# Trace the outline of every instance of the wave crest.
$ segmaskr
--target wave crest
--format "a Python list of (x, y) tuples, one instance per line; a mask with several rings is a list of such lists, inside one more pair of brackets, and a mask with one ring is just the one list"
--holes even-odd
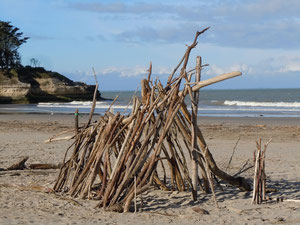
[(246, 101), (232, 101), (226, 100), (225, 102), (224, 100), (224, 105), (233, 106), (245, 106), (262, 107), (278, 107), (295, 108), (300, 108), (300, 102), (264, 102)]

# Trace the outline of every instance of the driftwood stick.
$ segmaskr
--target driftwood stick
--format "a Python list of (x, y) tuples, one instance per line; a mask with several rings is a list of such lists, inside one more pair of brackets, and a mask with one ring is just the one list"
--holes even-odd
[(94, 68), (93, 67), (93, 71), (95, 79), (96, 84), (93, 97), (92, 107), (90, 112), (88, 121), (85, 127), (85, 128), (89, 126), (90, 123), (93, 116), (96, 105), (97, 96), (98, 88), (98, 83), (96, 75)]
[[(130, 204), (132, 200), (134, 197), (134, 193), (131, 193), (127, 198), (125, 203), (124, 206), (124, 212), (129, 212), (130, 206)], [(149, 184), (144, 186), (137, 189), (136, 194), (137, 195), (141, 194), (146, 191), (150, 189), (151, 187), (150, 182)]]
[(231, 163), (233, 156), (235, 152), (240, 139), (240, 136), (239, 136), (233, 149), (231, 156), (227, 165), (225, 169), (225, 171), (228, 169)]
[(210, 191), (210, 186), (205, 166), (205, 161), (204, 157), (203, 157), (199, 154), (197, 154), (199, 167), (200, 168), (200, 172), (202, 176), (203, 182), (203, 188), (205, 192), (205, 193), (209, 193)]
[(78, 111), (78, 107), (75, 111), (75, 134), (78, 134), (78, 116), (79, 112)]
[(95, 79), (95, 83), (98, 84), (96, 73), (94, 67), (92, 67), (93, 73)]
[(266, 199), (266, 180), (265, 165), (265, 155), (267, 148), (267, 147), (272, 140), (272, 138), (264, 145), (264, 149), (262, 153), (262, 166), (261, 164), (262, 170), (262, 179), (261, 177), (262, 181), (262, 200), (265, 201)]
[(258, 181), (257, 177), (258, 173), (258, 163), (260, 155), (260, 147), (257, 141), (257, 150), (255, 154), (255, 166), (253, 181), (253, 191), (252, 200), (252, 204), (255, 204), (255, 202), (257, 198), (257, 193), (258, 195), (257, 191)]
[[(180, 113), (175, 119), (176, 125), (178, 126), (178, 130), (181, 134), (183, 138), (184, 141), (188, 141), (190, 145), (186, 145), (187, 148), (190, 154), (191, 159), (192, 157), (191, 152), (189, 148), (190, 148), (191, 144), (190, 139), (191, 141), (191, 132), (188, 128), (184, 123), (184, 118), (183, 118)], [(205, 167), (201, 158), (200, 154), (197, 154), (197, 161), (199, 165), (200, 171), (203, 178), (204, 186), (206, 193), (209, 193), (209, 183), (206, 172)], [(190, 118), (189, 112), (186, 109), (186, 113), (188, 114), (183, 114), (187, 117), (185, 118)], [(187, 106), (182, 105), (182, 110), (185, 111), (185, 107)], [(194, 149), (195, 152), (198, 152), (198, 150)], [(197, 135), (198, 137), (198, 132)]]
[(26, 157), (19, 161), (19, 162), (12, 165), (7, 168), (6, 170), (22, 170), (26, 169), (26, 164), (25, 166), (26, 161), (30, 158), (27, 156)]
[(117, 99), (118, 99), (119, 95), (117, 95), (112, 102), (107, 110), (107, 112), (110, 112), (113, 106)]
[(75, 136), (73, 135), (68, 135), (70, 136), (58, 137), (49, 139), (44, 142), (47, 143), (59, 141), (64, 141), (73, 139)]
[[(209, 166), (212, 172), (218, 177), (224, 181), (227, 182), (232, 185), (235, 186), (239, 187), (242, 191), (251, 191), (252, 189), (249, 183), (242, 177), (234, 177), (219, 169), (211, 153), (207, 147), (207, 145), (201, 131), (199, 127), (197, 127), (198, 131), (197, 132), (199, 145), (201, 149), (201, 150), (203, 154), (206, 148), (207, 148), (206, 160), (208, 160)], [(186, 107), (186, 105), (182, 104), (181, 107), (182, 112), (185, 112), (184, 115), (186, 119), (190, 121), (191, 116), (189, 112)]]
[(208, 159), (207, 154), (208, 148), (206, 148), (205, 153), (204, 151), (205, 161), (204, 159), (205, 163), (206, 171), (207, 175), (211, 190), (214, 200), (216, 207), (219, 208), (215, 193), (213, 181), (211, 174), (211, 170), (210, 170), (208, 161), (206, 160)]
[[(242, 73), (238, 71), (234, 71), (234, 72), (224, 74), (202, 81), (198, 82), (195, 86), (192, 87), (192, 91), (196, 91), (206, 86), (219, 82), (232, 78), (242, 75)], [(179, 96), (182, 95), (182, 90), (180, 93), (179, 91)], [(186, 85), (189, 85), (189, 83), (186, 83)]]
[(266, 189), (266, 183), (265, 164), (265, 153), (267, 149), (268, 144), (270, 143), (272, 139), (271, 139), (264, 145), (264, 149), (262, 149), (261, 139), (261, 137), (257, 143), (257, 150), (255, 153), (255, 168), (253, 182), (253, 189), (252, 204), (257, 203), (257, 204), (261, 204), (266, 198), (265, 199)]
[(43, 141), (46, 143), (48, 143), (52, 142), (53, 139), (55, 139), (60, 136), (67, 133), (73, 133), (74, 131), (74, 129), (68, 129), (70, 130), (66, 130), (59, 133), (53, 136), (47, 140)]
[(186, 51), (185, 58), (182, 68), (183, 69), (185, 70), (188, 62), (190, 53), (192, 49), (196, 47), (197, 43), (197, 40), (199, 36), (210, 28), (211, 27), (208, 27), (206, 28), (199, 32), (200, 31), (197, 31), (193, 42), (190, 46), (189, 45)]
[(186, 52), (178, 64), (172, 72), (168, 79), (167, 85), (171, 85), (170, 84), (172, 80), (174, 75), (184, 60), (186, 55)]
[(31, 170), (48, 169), (59, 169), (61, 166), (61, 164), (56, 164), (40, 163), (30, 164), (27, 168), (25, 164), (29, 157), (27, 156), (17, 163), (14, 164), (10, 166), (6, 169), (3, 169), (3, 171), (21, 170), (31, 169)]
[(59, 169), (61, 166), (61, 164), (50, 164), (44, 163), (41, 163), (37, 164), (30, 164), (29, 167), (31, 169), (44, 169), (42, 170), (49, 169)]
[[(251, 187), (246, 180), (242, 177), (236, 177), (236, 178), (230, 175), (219, 169), (212, 155), (209, 150), (210, 149), (207, 149), (206, 160), (208, 160), (209, 165), (212, 172), (217, 176), (223, 180), (234, 186), (236, 186), (240, 188), (241, 190), (246, 191), (251, 191)], [(204, 152), (204, 150), (207, 146), (202, 134), (202, 133), (198, 127), (198, 133), (197, 131), (198, 137), (198, 138), (202, 152)]]
[[(191, 138), (192, 148), (192, 172), (193, 170), (192, 179), (192, 190), (193, 200), (196, 201), (197, 199), (198, 178), (198, 168), (197, 155), (198, 153), (194, 150), (198, 149), (197, 140), (197, 125), (198, 127), (197, 120), (198, 107), (199, 97), (199, 91), (195, 91), (197, 92), (194, 92), (194, 96), (190, 95), (192, 99), (192, 117), (191, 126), (192, 134)], [(200, 56), (198, 56), (196, 60), (196, 73), (195, 80), (196, 82), (200, 82), (201, 76), (201, 67), (202, 61)]]
[(236, 77), (242, 75), (242, 73), (238, 71), (234, 71), (234, 72), (223, 74), (216, 77), (205, 80), (200, 82), (194, 86), (192, 88), (193, 91), (196, 91), (203, 87), (216, 83), (222, 81)]
[(137, 189), (136, 176), (134, 176), (134, 184), (135, 188), (134, 192), (135, 196), (133, 197), (135, 197), (135, 201), (134, 203), (135, 209), (134, 211), (136, 214), (137, 210)]
[(115, 163), (115, 165), (110, 176), (110, 178), (111, 180), (114, 176), (119, 165), (119, 163), (122, 157), (123, 157), (123, 153), (124, 153), (127, 142), (131, 135), (131, 130), (132, 132), (134, 123), (132, 122), (129, 126), (129, 130), (128, 130), (124, 141), (121, 149), (119, 153), (119, 155)]
[(300, 200), (298, 199), (284, 199), (283, 201), (291, 202), (295, 202), (300, 203)]
[(241, 167), (240, 167), (239, 171), (234, 174), (233, 176), (235, 177), (245, 172), (254, 167), (254, 165), (250, 165), (247, 167), (246, 167), (248, 164), (249, 160), (248, 158), (246, 161), (246, 163), (245, 161)]
[(152, 63), (150, 60), (150, 65), (148, 71), (148, 77), (147, 80), (149, 84), (150, 80), (152, 73)]
[[(169, 76), (167, 84), (167, 89), (170, 84), (174, 74), (181, 64), (183, 63), (182, 69), (181, 70), (181, 74), (185, 71), (189, 58), (190, 53), (192, 49), (196, 47), (197, 43), (197, 41), (198, 37), (210, 28), (209, 26), (201, 31), (197, 31), (193, 42), (190, 46), (188, 46), (186, 51), (183, 57), (180, 62), (177, 66), (173, 71), (171, 75)], [(179, 79), (180, 81), (180, 78)]]

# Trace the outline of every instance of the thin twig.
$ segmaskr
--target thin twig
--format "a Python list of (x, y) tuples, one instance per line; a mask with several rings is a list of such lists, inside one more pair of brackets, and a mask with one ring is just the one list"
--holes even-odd
[(239, 136), (236, 142), (234, 147), (230, 158), (228, 164), (225, 169), (226, 172), (227, 170), (228, 169), (230, 165), (234, 154), (236, 150), (238, 144), (240, 140), (240, 136)]

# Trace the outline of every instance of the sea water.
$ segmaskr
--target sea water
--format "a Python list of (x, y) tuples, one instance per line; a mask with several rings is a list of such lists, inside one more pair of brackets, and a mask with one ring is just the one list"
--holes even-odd
[[(300, 117), (300, 89), (253, 89), (249, 90), (201, 90), (198, 108), (198, 115), (201, 116), (248, 117)], [(49, 114), (66, 113), (73, 114), (78, 107), (80, 113), (85, 114), (90, 112), (92, 101), (72, 101), (74, 102), (62, 103), (46, 103), (32, 104), (10, 105), (0, 105), (0, 112), (5, 113), (11, 112), (20, 113), (45, 113)], [(130, 113), (131, 109), (132, 96), (135, 95), (140, 97), (140, 93), (132, 91), (103, 91), (101, 93), (103, 98), (113, 99), (119, 96), (111, 108), (114, 112), (118, 111), (125, 114)], [(97, 114), (103, 114), (110, 106), (113, 100), (109, 100), (105, 101), (98, 101), (96, 105), (95, 112)], [(190, 98), (186, 97), (186, 101), (189, 109), (191, 108)]]

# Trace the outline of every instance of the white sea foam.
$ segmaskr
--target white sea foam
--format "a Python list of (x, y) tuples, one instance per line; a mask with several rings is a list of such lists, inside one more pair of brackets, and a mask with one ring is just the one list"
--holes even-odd
[[(49, 108), (53, 107), (60, 108), (91, 108), (92, 106), (92, 102), (90, 101), (71, 101), (73, 102), (63, 103), (40, 103), (36, 106), (39, 107), (45, 107)], [(109, 108), (111, 104), (108, 102), (96, 102), (96, 108), (101, 109), (105, 109)], [(117, 109), (123, 109), (127, 108), (131, 109), (132, 107), (131, 105), (127, 106), (128, 105), (113, 105), (112, 108)]]
[(233, 106), (242, 106), (259, 107), (272, 107), (289, 108), (300, 108), (300, 102), (263, 102), (245, 101), (232, 101), (226, 100), (224, 103), (224, 105)]
[[(231, 107), (205, 107), (207, 108), (202, 107), (198, 107), (198, 110), (201, 111), (233, 111), (250, 112), (260, 111), (263, 112), (281, 112), (279, 113), (286, 112), (299, 112), (299, 109), (291, 108), (283, 108), (285, 109), (279, 108), (263, 108), (257, 107), (245, 108), (241, 108), (235, 109)], [(188, 110), (191, 111), (191, 107), (188, 107)]]

